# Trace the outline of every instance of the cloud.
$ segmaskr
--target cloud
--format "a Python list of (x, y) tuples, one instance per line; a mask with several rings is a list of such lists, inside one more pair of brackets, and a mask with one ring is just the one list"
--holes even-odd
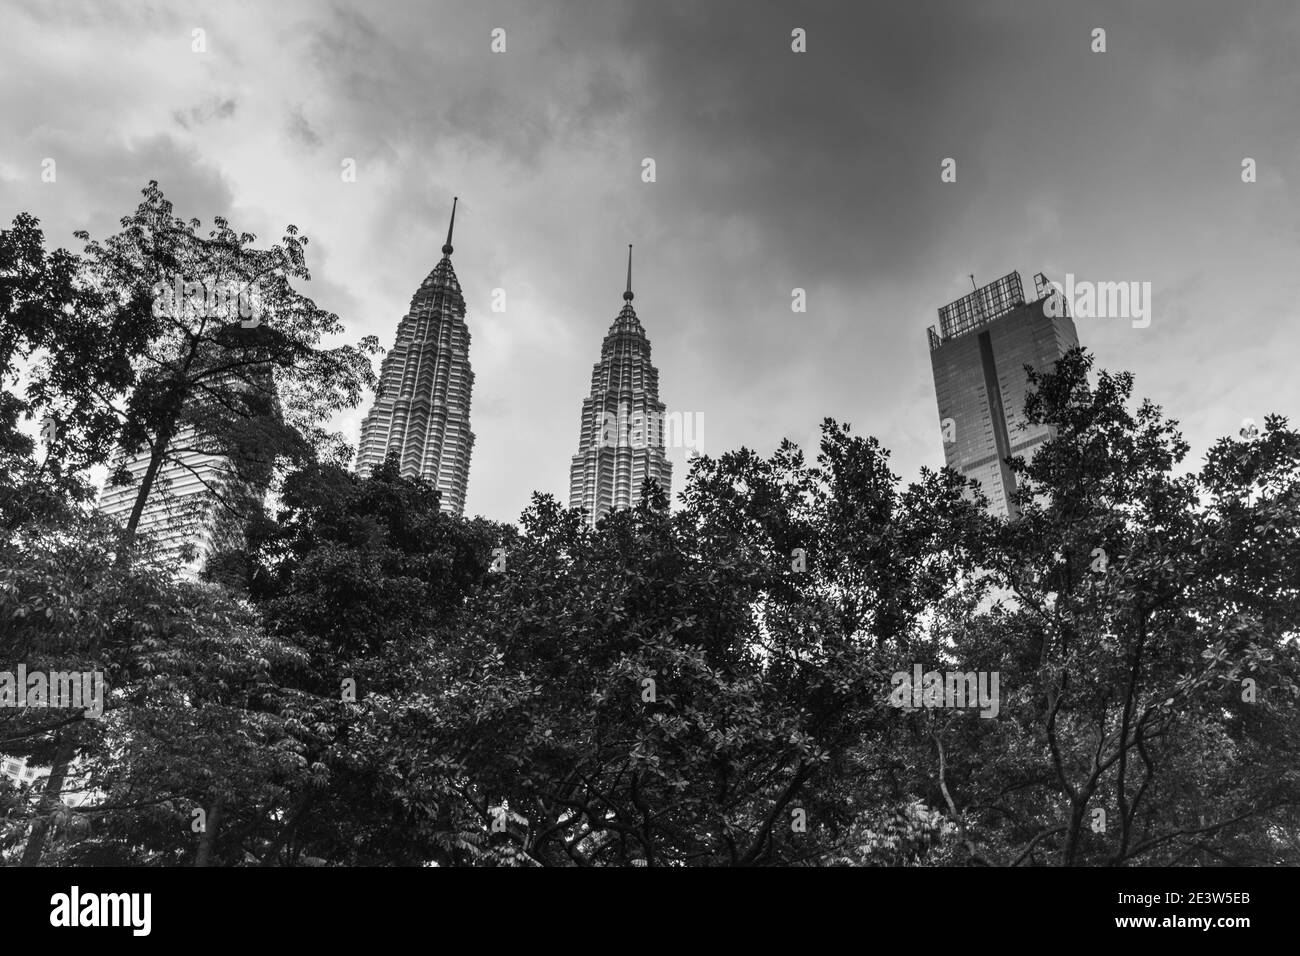
[(293, 141), (309, 150), (317, 150), (322, 144), (322, 140), (312, 127), (303, 114), (301, 107), (296, 107), (291, 111), (287, 125), (287, 133)]
[[(636, 307), (651, 339), (668, 408), (704, 414), (710, 451), (748, 444), (768, 452), (786, 435), (805, 441), (828, 414), (883, 438), (905, 478), (942, 461), (924, 327), (970, 284), (1014, 270), (1152, 282), (1156, 295), (1150, 329), (1097, 323), (1079, 330), (1103, 366), (1134, 370), (1139, 391), (1165, 404), (1201, 451), (1233, 420), (1295, 410), (1300, 392), (1288, 363), (1296, 345), (1297, 198), (1293, 195), (1300, 11), (1281, 1), (1236, 8), (1197, 0), (1119, 3), (830, 2), (797, 6), (764, 1), (409, 3), (200, 4), (145, 13), (134, 5), (19, 4), (0, 39), (0, 100), (10, 133), (0, 154), (5, 218), (29, 209), (64, 243), (74, 228), (107, 233), (155, 177), (184, 216), (228, 215), (235, 227), (274, 237), (291, 221), (311, 236), (312, 296), (347, 322), (352, 338), (375, 333), (387, 347), (417, 285), (437, 262), (452, 195), (461, 196), (454, 261), (468, 300), (476, 383), (469, 511), (512, 520), (535, 488), (565, 497), (579, 411), (603, 335), (620, 308), (626, 243), (636, 244)], [(40, 160), (58, 157), (59, 184), (40, 183)], [(1239, 181), (1243, 155), (1260, 162), (1258, 183)], [(1091, 29), (1108, 29), (1108, 52), (1090, 52)], [(790, 51), (790, 29), (807, 30), (808, 53)], [(956, 159), (958, 182), (940, 183), (939, 162)], [(790, 311), (792, 288), (807, 291), (808, 312)], [(207, 30), (207, 53), (191, 52), (193, 28)], [(491, 52), (492, 29), (507, 30), (507, 52)], [(657, 182), (641, 182), (641, 160), (656, 159)], [(507, 312), (490, 311), (493, 289), (507, 290)], [(339, 177), (344, 158), (357, 161), (356, 183)], [(352, 441), (361, 410), (339, 419)]]
[(236, 100), (229, 98), (224, 100), (214, 97), (204, 104), (192, 107), (187, 111), (174, 110), (172, 115), (176, 123), (187, 130), (194, 126), (204, 124), (215, 120), (228, 118), (234, 115), (237, 105)]

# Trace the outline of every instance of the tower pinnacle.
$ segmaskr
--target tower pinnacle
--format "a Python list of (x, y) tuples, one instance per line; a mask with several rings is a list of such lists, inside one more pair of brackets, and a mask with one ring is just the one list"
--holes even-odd
[(626, 290), (623, 296), (624, 300), (629, 302), (633, 300), (634, 296), (631, 287), (632, 248), (632, 244), (629, 244), (628, 266), (627, 277), (627, 285)]
[(589, 394), (583, 399), (579, 445), (570, 467), (570, 508), (582, 511), (591, 524), (613, 511), (636, 507), (647, 482), (654, 482), (665, 496), (671, 489), (672, 463), (667, 460), (665, 444), (665, 404), (659, 399), (659, 373), (651, 360), (651, 344), (632, 304), (631, 258), (633, 249), (629, 243), (627, 282), (622, 306), (601, 343), (600, 359), (592, 368)]
[(437, 486), (443, 513), (463, 515), (474, 436), (469, 423), (474, 376), (469, 360), (470, 332), (465, 322), (466, 308), (463, 293), (450, 258), (458, 197), (454, 202), (443, 255), (416, 289), (406, 315), (398, 322), (395, 344), (382, 360), (376, 399), (362, 422), (356, 461), (358, 475), (368, 475), (395, 455), (402, 477), (418, 476)]
[(452, 241), (452, 235), (454, 228), (455, 213), (458, 197), (453, 197), (453, 207), (446, 242), (441, 250), (444, 255), (449, 255), (453, 252)]

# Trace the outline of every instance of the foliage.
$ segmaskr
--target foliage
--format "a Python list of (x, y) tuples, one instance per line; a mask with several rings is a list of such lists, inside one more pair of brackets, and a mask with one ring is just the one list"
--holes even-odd
[[(1032, 377), (1025, 417), (1054, 429), (1030, 461), (1015, 459), (1017, 517), (993, 519), (957, 473), (925, 470), (903, 485), (878, 442), (828, 418), (814, 465), (786, 441), (767, 459), (748, 449), (695, 459), (675, 511), (652, 483), (637, 506), (596, 523), (537, 494), (516, 527), (444, 515), (435, 487), (389, 463), (362, 477), (340, 467), (344, 449), (324, 424), (370, 385), (369, 343), (323, 348), (342, 325), (291, 287), (308, 273), (296, 229), (264, 251), (222, 221), (204, 238), (152, 187), (121, 233), (75, 254), (45, 252), (36, 220), (21, 215), (0, 241), (0, 669), (102, 670), (112, 691), (103, 720), (31, 707), (0, 711), (0, 749), (52, 768), (48, 793), (0, 786), (0, 855), (30, 863), (180, 865), (709, 866), (1199, 865), (1300, 863), (1300, 654), (1300, 434), (1273, 415), (1259, 434), (1219, 440), (1195, 470), (1176, 424), (1149, 402), (1133, 404), (1131, 375), (1097, 372), (1081, 350)], [(119, 529), (88, 513), (88, 465), (143, 443), (157, 469), (189, 448), (220, 452), (240, 468), (240, 530), (199, 581), (177, 579)], [(261, 325), (156, 310), (157, 283), (178, 274), (259, 286)], [(915, 669), (998, 676), (997, 713), (895, 697), (895, 687)], [(60, 424), (35, 443), (19, 424), (48, 414)], [(275, 514), (258, 506), (272, 475), (280, 476)]]

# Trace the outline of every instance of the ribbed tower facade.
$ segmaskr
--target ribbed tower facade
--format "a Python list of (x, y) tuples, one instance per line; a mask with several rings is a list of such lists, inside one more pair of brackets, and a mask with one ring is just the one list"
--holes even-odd
[(382, 362), (377, 398), (362, 423), (356, 470), (364, 476), (395, 452), (402, 476), (427, 478), (441, 493), (441, 509), (448, 514), (463, 515), (474, 436), (470, 428), (470, 405), (474, 378), (469, 361), (470, 333), (465, 321), (465, 302), (451, 261), (455, 200), (447, 240), (442, 248), (443, 256), (415, 293), (407, 314), (400, 320), (395, 345)]
[(603, 340), (600, 361), (593, 367), (590, 394), (583, 402), (578, 453), (571, 460), (570, 507), (583, 510), (592, 524), (611, 511), (634, 506), (639, 501), (643, 483), (647, 478), (655, 480), (667, 495), (671, 489), (671, 466), (664, 454), (664, 404), (659, 400), (658, 371), (651, 362), (651, 345), (632, 305), (631, 276), (631, 249), (629, 245), (628, 278), (623, 307)]

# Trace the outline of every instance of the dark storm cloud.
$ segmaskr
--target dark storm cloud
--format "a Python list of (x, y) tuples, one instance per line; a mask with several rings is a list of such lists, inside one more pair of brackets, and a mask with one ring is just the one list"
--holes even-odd
[(315, 131), (304, 115), (300, 106), (291, 112), (287, 126), (288, 136), (300, 145), (310, 150), (318, 149), (322, 143), (322, 139)]
[[(136, 6), (22, 5), (0, 47), (9, 81), (0, 91), (11, 136), (0, 158), (7, 213), (28, 207), (59, 228), (111, 227), (156, 177), (184, 215), (230, 214), (235, 223), (271, 236), (290, 221), (312, 236), (313, 296), (348, 322), (351, 336), (374, 333), (387, 346), (415, 288), (437, 260), (452, 194), (461, 196), (455, 263), (468, 301), (476, 384), (469, 510), (511, 519), (534, 488), (563, 494), (581, 400), (604, 333), (620, 306), (626, 243), (636, 243), (636, 306), (650, 337), (669, 409), (703, 413), (708, 450), (814, 440), (820, 418), (832, 414), (882, 438), (904, 477), (942, 460), (924, 331), (942, 304), (1009, 270), (1153, 282), (1153, 325), (1081, 322), (1079, 332), (1103, 365), (1134, 370), (1139, 386), (1182, 418), (1197, 454), (1248, 416), (1294, 411), (1300, 395), (1287, 363), (1296, 346), (1297, 160), (1300, 155), (1300, 14), (1293, 4), (990, 2), (488, 2), (171, 5), (145, 17)], [(60, 156), (60, 187), (39, 184), (40, 157)], [(1244, 156), (1259, 161), (1258, 183), (1240, 182)], [(1107, 29), (1107, 53), (1089, 51), (1092, 28)], [(944, 157), (957, 160), (957, 183), (939, 182)], [(508, 52), (490, 52), (490, 31), (506, 29)], [(807, 54), (790, 51), (793, 28), (807, 30)], [(207, 54), (189, 52), (192, 29), (207, 33)], [(790, 312), (793, 288), (807, 291), (808, 312)], [(505, 314), (488, 307), (496, 288), (510, 296)], [(657, 182), (641, 182), (643, 158), (656, 160)], [(356, 182), (341, 182), (340, 163), (356, 160)], [(237, 103), (219, 122), (202, 110)], [(362, 408), (339, 422), (353, 433)]]
[(214, 98), (203, 105), (191, 107), (188, 111), (173, 111), (173, 117), (178, 125), (187, 130), (193, 125), (197, 125), (233, 116), (237, 107), (235, 99), (226, 99), (222, 100)]

